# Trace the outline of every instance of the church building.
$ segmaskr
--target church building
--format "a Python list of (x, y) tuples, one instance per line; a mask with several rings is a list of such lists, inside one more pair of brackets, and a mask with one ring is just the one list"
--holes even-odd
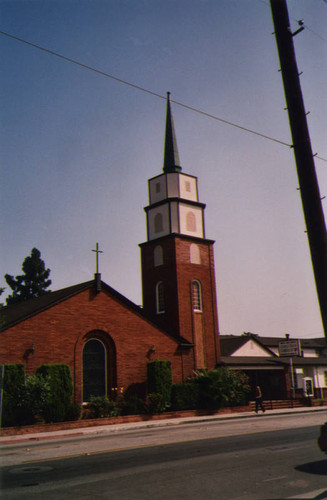
[(4, 308), (2, 312), (2, 329), (0, 347), (1, 364), (23, 363), (27, 374), (33, 373), (42, 363), (65, 363), (70, 367), (74, 386), (74, 401), (85, 402), (93, 395), (106, 395), (110, 397), (115, 391), (132, 393), (145, 386), (148, 360), (171, 360), (173, 383), (184, 381), (200, 368), (213, 369), (220, 361), (220, 355), (213, 247), (214, 241), (207, 239), (205, 232), (205, 205), (199, 201), (197, 178), (183, 172), (180, 165), (172, 116), (169, 92), (167, 98), (166, 130), (163, 172), (148, 180), (149, 202), (145, 208), (147, 233), (147, 241), (140, 244), (142, 269), (143, 306), (139, 307), (101, 280), (100, 273), (96, 273), (93, 280), (49, 293), (43, 296)]

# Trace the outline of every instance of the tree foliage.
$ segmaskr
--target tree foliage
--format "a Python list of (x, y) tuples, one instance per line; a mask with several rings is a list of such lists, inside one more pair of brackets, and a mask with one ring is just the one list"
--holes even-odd
[(48, 279), (51, 271), (45, 268), (45, 263), (41, 258), (41, 254), (39, 250), (35, 248), (33, 248), (30, 255), (25, 258), (22, 265), (22, 270), (24, 274), (14, 277), (8, 274), (5, 275), (5, 279), (7, 283), (12, 290), (12, 294), (7, 297), (6, 301), (7, 305), (14, 304), (33, 298), (38, 297), (50, 292), (50, 290), (45, 290), (51, 285), (51, 280)]
[(227, 406), (236, 406), (246, 404), (247, 400), (247, 396), (250, 391), (249, 379), (245, 373), (231, 370), (226, 367), (220, 367), (210, 371), (202, 370), (198, 370), (195, 374), (194, 382), (200, 384), (200, 407), (206, 409), (216, 409)]

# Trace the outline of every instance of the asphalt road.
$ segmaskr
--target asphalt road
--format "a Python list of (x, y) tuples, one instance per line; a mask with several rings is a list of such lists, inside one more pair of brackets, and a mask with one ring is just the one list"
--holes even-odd
[[(247, 419), (242, 420), (243, 433), (237, 434), (240, 422), (235, 422), (234, 431), (232, 421), (224, 428), (221, 422), (205, 423), (154, 429), (137, 429), (114, 436), (102, 435), (72, 438), (62, 441), (34, 443), (34, 458), (39, 453), (39, 457), (32, 460), (26, 451), (26, 444), (17, 444), (2, 449), (2, 462), (8, 464), (1, 468), (1, 499), (91, 499), (96, 498), (118, 500), (176, 499), (213, 500), (267, 500), (295, 498), (327, 500), (327, 458), (319, 450), (316, 443), (319, 425), (310, 425), (310, 418), (306, 426), (276, 430), (267, 429), (280, 420), (262, 418), (251, 422)], [(121, 442), (120, 449), (108, 452), (109, 447), (116, 446), (116, 440)], [(51, 451), (57, 450), (57, 458), (49, 458)], [(258, 428), (259, 432), (253, 432), (253, 422)], [(215, 435), (225, 431), (225, 436), (215, 437)], [(16, 463), (11, 463), (14, 456)]]

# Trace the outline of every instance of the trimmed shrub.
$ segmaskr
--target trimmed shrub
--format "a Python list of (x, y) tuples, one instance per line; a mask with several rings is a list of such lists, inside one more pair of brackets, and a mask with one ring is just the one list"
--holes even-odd
[(172, 385), (172, 394), (171, 398), (172, 404), (172, 408), (175, 410), (191, 410), (199, 408), (200, 389), (200, 385), (193, 382), (188, 382), (186, 383), (177, 383)]
[(221, 370), (213, 370), (209, 372), (205, 371), (197, 372), (196, 376), (195, 381), (199, 386), (200, 397), (199, 398), (199, 407), (203, 409), (209, 409), (211, 410), (218, 409), (224, 406), (225, 400), (225, 396), (223, 376)]
[(142, 399), (143, 401), (146, 399), (147, 391), (147, 382), (145, 381), (141, 383), (133, 383), (128, 386), (124, 391), (124, 399), (128, 400), (134, 398), (135, 396), (138, 398)]
[(25, 378), (25, 369), (23, 364), (9, 364), (4, 366), (3, 394), (2, 411), (2, 426), (6, 427), (18, 425), (21, 419), (20, 411), (21, 411), (17, 404), (21, 397), (21, 394), (24, 386)]
[(51, 398), (51, 392), (49, 380), (49, 377), (44, 378), (37, 375), (33, 374), (25, 379), (25, 383), (23, 387), (19, 401), (17, 403), (20, 409), (20, 425), (27, 425), (35, 423), (35, 418), (44, 417), (44, 411), (48, 404)]
[(156, 360), (147, 363), (147, 374), (148, 394), (161, 394), (162, 398), (162, 403), (166, 408), (170, 406), (171, 400), (172, 378), (171, 361), (162, 361)]
[(167, 408), (163, 395), (159, 393), (151, 393), (147, 395), (146, 409), (147, 413), (152, 414), (156, 414), (164, 412)]
[(66, 421), (75, 421), (80, 419), (82, 411), (82, 406), (80, 403), (76, 402), (72, 402), (69, 407), (65, 418)]
[(72, 380), (69, 367), (64, 364), (42, 364), (37, 370), (37, 375), (46, 378), (48, 377), (50, 387), (51, 395), (48, 402), (45, 407), (43, 413), (46, 422), (57, 422), (64, 421), (70, 407), (73, 387)]
[(90, 401), (87, 405), (88, 410), (89, 408), (89, 418), (103, 418), (107, 416), (108, 416), (109, 408), (109, 399), (104, 396), (92, 396)]
[(119, 401), (118, 405), (120, 409), (121, 415), (133, 415), (142, 414), (146, 412), (145, 403), (145, 401), (137, 396), (134, 396), (127, 399), (123, 399)]
[(120, 412), (119, 413), (119, 409), (115, 403), (104, 396), (91, 396), (91, 400), (88, 404), (87, 407), (89, 411), (88, 418), (102, 418), (110, 416), (118, 416)]

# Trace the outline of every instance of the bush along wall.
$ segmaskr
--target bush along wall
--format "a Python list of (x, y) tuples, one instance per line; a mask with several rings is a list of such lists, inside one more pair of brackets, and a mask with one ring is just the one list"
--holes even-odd
[(204, 370), (199, 370), (195, 372), (195, 376), (184, 383), (173, 384), (172, 389), (172, 409), (177, 410), (206, 409), (215, 410), (227, 406), (238, 406), (247, 404), (247, 400), (250, 389), (248, 377), (242, 371), (234, 371), (224, 367), (220, 367), (210, 371)]
[(42, 421), (44, 410), (51, 396), (49, 378), (44, 378), (34, 374), (32, 374), (25, 379), (25, 383), (18, 404), (21, 410), (20, 415), (20, 425), (29, 425), (35, 423), (40, 418)]
[[(159, 411), (163, 411), (170, 406), (171, 402), (172, 378), (171, 361), (164, 361), (156, 360), (147, 363), (147, 375), (148, 397), (152, 405), (154, 409), (154, 412)], [(158, 396), (153, 395), (160, 395), (160, 405), (158, 402)], [(155, 400), (156, 400), (156, 404), (153, 406)]]
[(21, 418), (21, 408), (17, 405), (20, 400), (25, 380), (25, 369), (23, 364), (9, 364), (4, 366), (4, 376), (3, 383), (2, 420), (1, 425), (5, 427), (19, 425)]
[(177, 383), (172, 385), (172, 394), (171, 399), (172, 405), (172, 409), (177, 411), (186, 410), (193, 410), (199, 408), (200, 390), (200, 385), (193, 382), (188, 382), (184, 383)]
[(210, 371), (202, 370), (197, 371), (194, 383), (199, 384), (200, 388), (199, 407), (205, 409), (218, 409), (227, 406), (235, 406), (245, 404), (250, 388), (248, 381), (248, 377), (242, 372), (234, 371), (224, 367), (220, 367)]
[(50, 391), (50, 396), (43, 409), (43, 415), (47, 423), (48, 422), (57, 422), (64, 421), (69, 413), (71, 408), (71, 401), (73, 389), (71, 373), (69, 367), (64, 364), (42, 364), (37, 370), (37, 375), (48, 380)]

